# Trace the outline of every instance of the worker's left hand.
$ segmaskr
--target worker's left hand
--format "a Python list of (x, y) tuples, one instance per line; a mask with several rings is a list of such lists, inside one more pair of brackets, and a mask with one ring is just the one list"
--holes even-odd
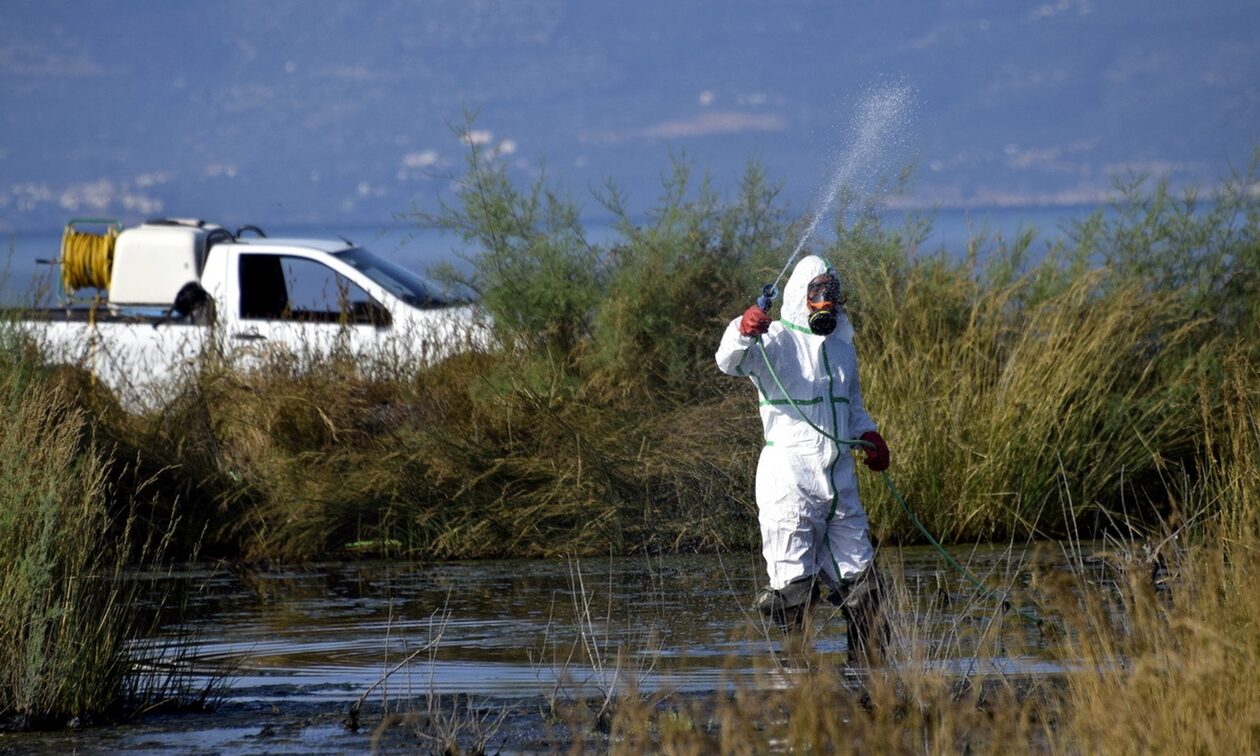
[(863, 447), (867, 457), (863, 461), (872, 471), (881, 472), (887, 469), (890, 463), (890, 455), (888, 447), (881, 435), (876, 431), (869, 431), (860, 435), (860, 439), (872, 444), (875, 448)]

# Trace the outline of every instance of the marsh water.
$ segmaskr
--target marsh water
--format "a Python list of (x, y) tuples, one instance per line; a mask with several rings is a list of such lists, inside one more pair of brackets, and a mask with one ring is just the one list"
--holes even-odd
[[(132, 724), (57, 733), (0, 735), (0, 750), (169, 750), (228, 753), (345, 751), (367, 746), (366, 736), (349, 733), (340, 722), (351, 705), (379, 682), (366, 699), (375, 712), (407, 710), (417, 698), (439, 696), (483, 703), (492, 709), (537, 709), (554, 701), (599, 697), (616, 690), (705, 693), (743, 686), (782, 684), (792, 665), (782, 654), (782, 635), (747, 609), (765, 574), (758, 554), (431, 563), (385, 562), (330, 563), (275, 570), (246, 570), (191, 566), (170, 576), (188, 589), (194, 617), (191, 628), (168, 628), (166, 654), (184, 650), (198, 676), (231, 667), (224, 703), (212, 712), (144, 717)], [(1048, 657), (1035, 627), (1002, 610), (1001, 599), (978, 594), (934, 550), (882, 549), (880, 559), (898, 594), (894, 619), (900, 644), (914, 644), (921, 662), (961, 675), (1039, 675), (1060, 671), (1060, 661)], [(955, 548), (953, 552), (987, 584), (1009, 590), (1015, 604), (1027, 600), (1022, 588), (1033, 571), (1078, 568), (1089, 550), (1044, 543), (1040, 546)], [(812, 646), (820, 658), (845, 665), (844, 622), (838, 613), (826, 608), (818, 613)], [(977, 651), (978, 640), (997, 623), (1003, 643)]]

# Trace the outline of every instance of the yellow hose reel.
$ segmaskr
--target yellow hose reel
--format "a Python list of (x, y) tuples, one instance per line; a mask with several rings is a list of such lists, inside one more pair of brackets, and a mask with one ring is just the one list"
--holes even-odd
[[(67, 294), (83, 288), (108, 289), (115, 245), (121, 227), (118, 221), (88, 218), (71, 220), (64, 228), (61, 246), (61, 269), (63, 289)], [(104, 233), (94, 233), (77, 230), (76, 224), (102, 224), (106, 226)]]

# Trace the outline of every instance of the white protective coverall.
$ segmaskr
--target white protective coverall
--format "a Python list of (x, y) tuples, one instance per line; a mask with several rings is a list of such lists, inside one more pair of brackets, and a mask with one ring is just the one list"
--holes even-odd
[[(742, 335), (738, 317), (725, 330), (715, 360), (725, 374), (750, 377), (757, 388), (765, 440), (756, 475), (756, 494), (763, 548), (771, 588), (779, 589), (796, 579), (820, 574), (832, 585), (861, 571), (874, 559), (867, 517), (859, 501), (852, 453), (810, 427), (787, 401), (769, 371), (755, 338)], [(812, 333), (808, 327), (807, 288), (810, 281), (829, 269), (827, 262), (814, 255), (799, 260), (786, 286), (780, 316), (760, 338), (773, 369), (789, 395), (814, 424), (840, 439), (854, 438), (878, 428), (863, 406), (851, 323), (841, 310), (835, 330), (825, 337)]]

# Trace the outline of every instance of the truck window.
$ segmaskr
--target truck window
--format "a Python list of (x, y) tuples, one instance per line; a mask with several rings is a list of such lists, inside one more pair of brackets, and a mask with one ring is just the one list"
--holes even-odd
[(322, 263), (302, 257), (255, 253), (244, 253), (239, 256), (240, 300), (240, 318), (245, 319), (268, 319), (307, 322), (389, 325), (389, 312), (355, 283)]
[(243, 254), (239, 256), (240, 318), (245, 319), (280, 319), (288, 306), (288, 297), (279, 255)]
[(459, 302), (460, 298), (442, 291), (432, 283), (404, 268), (377, 256), (363, 248), (354, 248), (333, 254), (341, 261), (350, 265), (408, 305), (419, 308), (440, 308)]

